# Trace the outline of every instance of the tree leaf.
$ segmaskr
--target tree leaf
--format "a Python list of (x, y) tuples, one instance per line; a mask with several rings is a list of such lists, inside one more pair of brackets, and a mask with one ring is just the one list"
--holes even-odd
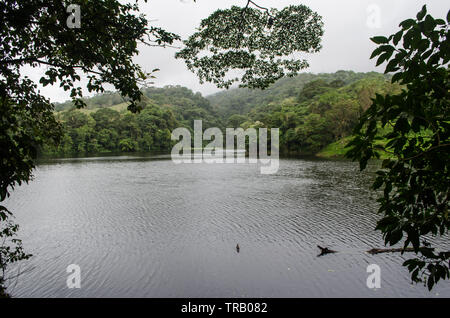
[(417, 14), (417, 18), (419, 21), (423, 20), (423, 19), (425, 16), (427, 12), (427, 9), (425, 4), (422, 8), (422, 10)]
[(414, 19), (408, 19), (406, 20), (402, 22), (401, 22), (399, 26), (403, 28), (403, 30), (406, 30), (410, 28), (416, 23)]
[(385, 44), (389, 43), (389, 42), (388, 38), (387, 38), (383, 36), (375, 36), (377, 37), (373, 37), (372, 36), (371, 41), (377, 44)]

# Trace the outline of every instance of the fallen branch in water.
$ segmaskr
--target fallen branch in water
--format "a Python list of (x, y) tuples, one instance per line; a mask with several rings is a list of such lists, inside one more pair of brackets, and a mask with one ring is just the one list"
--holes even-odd
[[(374, 248), (366, 252), (373, 255), (382, 253), (386, 253), (405, 252), (415, 252), (414, 248), (410, 247), (409, 247), (405, 249), (403, 248), (398, 248), (384, 249)], [(426, 250), (433, 251), (434, 249), (435, 248), (421, 247), (420, 246), (419, 250)]]
[[(381, 253), (410, 252), (415, 252), (414, 248), (410, 247), (406, 248), (392, 248), (388, 249), (374, 248), (366, 252), (372, 255), (381, 254)], [(317, 256), (322, 256), (327, 254), (336, 253), (338, 252), (333, 250), (332, 250), (326, 247), (325, 248), (318, 245), (317, 246), (321, 251), (321, 253)], [(432, 251), (434, 250), (434, 248), (424, 247), (420, 247), (419, 250), (421, 251), (425, 250)]]
[(322, 247), (318, 245), (317, 246), (321, 251), (321, 253), (317, 256), (321, 256), (332, 253), (337, 253), (337, 251), (332, 250), (325, 247), (325, 248)]

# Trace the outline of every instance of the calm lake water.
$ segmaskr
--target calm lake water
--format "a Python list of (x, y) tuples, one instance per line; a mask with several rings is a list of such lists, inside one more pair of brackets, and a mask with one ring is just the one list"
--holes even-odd
[[(9, 291), (16, 297), (395, 297), (450, 297), (450, 283), (444, 282), (430, 293), (423, 285), (412, 285), (406, 268), (400, 266), (405, 258), (398, 254), (370, 255), (364, 252), (375, 247), (383, 247), (381, 233), (373, 231), (377, 219), (375, 195), (367, 189), (373, 176), (367, 173), (358, 173), (357, 163), (311, 159), (282, 159), (277, 175), (261, 175), (257, 166), (246, 164), (175, 164), (161, 157), (151, 158), (123, 156), (52, 161), (40, 164), (35, 172), (35, 180), (15, 190), (6, 205), (15, 215), (26, 250), (35, 256), (19, 265), (23, 274), (11, 284)], [(381, 269), (381, 290), (371, 290), (366, 285), (368, 264), (378, 264)], [(81, 289), (68, 289), (66, 269), (72, 263), (81, 267)], [(341, 252), (317, 258), (318, 245), (326, 246)], [(449, 248), (449, 238), (435, 242), (442, 248)], [(239, 254), (235, 247), (238, 242), (241, 247)]]

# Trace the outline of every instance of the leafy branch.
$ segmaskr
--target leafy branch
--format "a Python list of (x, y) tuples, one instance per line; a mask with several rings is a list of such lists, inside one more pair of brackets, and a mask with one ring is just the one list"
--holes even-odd
[[(377, 65), (387, 62), (385, 73), (393, 73), (392, 82), (401, 84), (404, 88), (400, 94), (384, 96), (377, 94), (368, 110), (363, 114), (354, 132), (354, 137), (349, 144), (348, 157), (359, 161), (361, 170), (366, 168), (368, 160), (380, 157), (378, 151), (388, 151), (394, 159), (384, 160), (372, 188), (375, 190), (383, 188), (383, 193), (378, 200), (380, 204), (379, 213), (383, 215), (376, 228), (382, 232), (386, 245), (395, 245), (404, 238), (404, 249), (411, 245), (418, 257), (405, 262), (404, 266), (408, 267), (414, 282), (425, 281), (430, 291), (438, 281), (450, 278), (449, 262), (450, 252), (437, 252), (432, 249), (420, 249), (420, 241), (425, 235), (442, 236), (447, 235), (450, 224), (448, 215), (450, 190), (450, 162), (444, 158), (450, 158), (450, 94), (449, 73), (450, 51), (449, 37), (450, 11), (447, 15), (447, 20), (432, 18), (425, 5), (415, 18), (400, 22), (400, 30), (388, 37), (378, 36), (370, 39), (379, 46), (373, 51), (371, 58), (377, 58)], [(380, 130), (387, 125), (393, 126), (387, 133), (382, 134)], [(377, 145), (376, 140), (386, 139), (385, 146)]]

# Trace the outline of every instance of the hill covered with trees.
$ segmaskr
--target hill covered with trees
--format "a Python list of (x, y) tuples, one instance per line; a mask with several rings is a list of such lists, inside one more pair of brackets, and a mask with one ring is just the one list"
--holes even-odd
[(276, 127), (280, 128), (280, 148), (283, 153), (300, 154), (316, 154), (328, 145), (349, 136), (360, 116), (371, 104), (371, 99), (376, 93), (383, 94), (393, 93), (400, 90), (400, 86), (391, 84), (387, 76), (377, 73), (357, 73), (349, 71), (340, 71), (332, 74), (304, 74), (291, 78), (283, 78), (265, 90), (233, 89), (205, 97), (184, 87), (176, 86), (143, 89), (144, 97), (140, 103), (143, 110), (136, 114), (127, 111), (127, 102), (119, 94), (111, 92), (84, 99), (88, 109), (77, 110), (71, 102), (57, 104), (55, 116), (64, 126), (64, 135), (58, 147), (47, 144), (42, 149), (43, 154), (52, 156), (112, 152), (169, 152), (174, 143), (170, 140), (171, 131), (177, 127), (193, 128), (193, 120), (202, 119), (204, 129), (211, 127), (269, 128)]
[(294, 78), (285, 78), (279, 81), (266, 90), (261, 91), (244, 89), (237, 89), (218, 93), (208, 98), (219, 114), (223, 116), (228, 127), (280, 127), (280, 148), (285, 153), (302, 153), (315, 154), (329, 144), (337, 141), (350, 135), (361, 114), (371, 105), (371, 99), (378, 93), (383, 95), (401, 90), (399, 84), (390, 84), (390, 78), (385, 75), (377, 73), (357, 73), (349, 71), (340, 71), (330, 74), (303, 74)]
[(64, 134), (61, 142), (57, 147), (48, 142), (42, 149), (42, 154), (49, 156), (70, 155), (80, 155), (97, 153), (120, 152), (169, 152), (172, 146), (171, 131), (179, 126), (192, 127), (194, 119), (202, 119), (205, 127), (221, 127), (221, 122), (209, 102), (198, 93), (194, 94), (191, 90), (178, 86), (168, 86), (164, 88), (143, 88), (144, 95), (140, 103), (144, 110), (136, 114), (127, 111), (127, 102), (115, 93), (108, 93), (85, 99), (87, 109), (79, 110), (70, 102), (57, 105), (57, 109), (64, 110), (54, 114), (63, 125)]

